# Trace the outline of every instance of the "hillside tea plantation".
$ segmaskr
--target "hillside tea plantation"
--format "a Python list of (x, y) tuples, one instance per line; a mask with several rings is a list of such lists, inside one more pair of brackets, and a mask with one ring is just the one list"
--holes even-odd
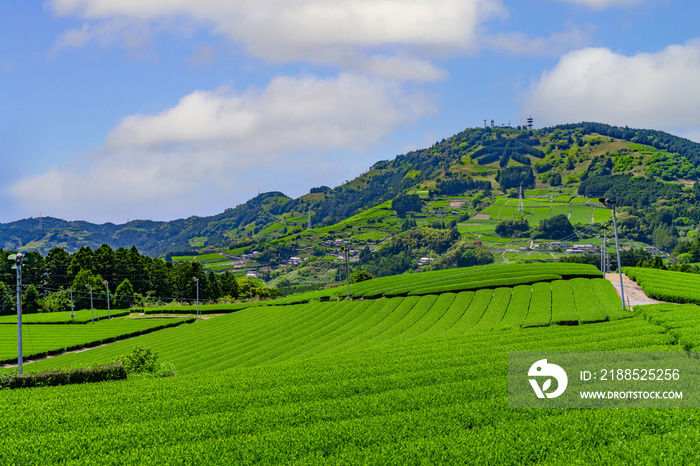
[(670, 271), (657, 269), (634, 267), (628, 267), (623, 269), (624, 273), (630, 278), (638, 283), (647, 296), (660, 300), (681, 303), (691, 303), (700, 304), (700, 275), (688, 273)]
[[(79, 325), (47, 325), (39, 324), (23, 326), (23, 358), (35, 358), (58, 353), (112, 342), (167, 328), (174, 327), (186, 322), (191, 322), (193, 319), (171, 319), (165, 320), (147, 319), (121, 320), (106, 320), (95, 324)], [(0, 324), (0, 364), (13, 364), (17, 362), (17, 325)]]
[[(507, 367), (508, 351), (692, 351), (700, 347), (700, 308), (694, 304), (637, 306), (634, 313), (620, 310), (620, 300), (610, 282), (585, 270), (578, 275), (561, 271), (557, 279), (513, 286), (490, 286), (466, 291), (385, 296), (387, 291), (406, 287), (405, 276), (361, 282), (350, 292), (375, 295), (376, 299), (293, 301), (289, 299), (249, 305), (222, 316), (162, 330), (86, 351), (26, 364), (25, 372), (86, 366), (113, 360), (138, 346), (156, 351), (161, 361), (173, 364), (178, 376), (163, 379), (138, 377), (116, 382), (0, 391), (0, 401), (6, 408), (0, 416), (0, 464), (418, 464), (647, 464), (691, 464), (699, 461), (700, 422), (691, 409), (508, 409)], [(101, 324), (47, 325), (42, 327), (87, 329)], [(501, 267), (506, 275), (518, 272), (515, 266)], [(471, 269), (488, 274), (497, 269), (486, 267)], [(435, 276), (452, 281), (447, 272)]]

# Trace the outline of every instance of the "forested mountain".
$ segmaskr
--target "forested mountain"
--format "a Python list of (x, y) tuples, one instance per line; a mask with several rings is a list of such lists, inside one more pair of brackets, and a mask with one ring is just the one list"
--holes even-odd
[(661, 199), (672, 200), (676, 209), (686, 204), (683, 217), (695, 218), (694, 200), (690, 202), (679, 180), (687, 186), (700, 176), (700, 144), (658, 131), (623, 128), (596, 123), (578, 123), (531, 131), (521, 128), (469, 128), (428, 148), (407, 153), (374, 164), (369, 171), (351, 181), (332, 189), (324, 186), (311, 189), (309, 194), (293, 200), (279, 192), (264, 193), (243, 204), (211, 217), (193, 217), (165, 222), (138, 220), (119, 225), (108, 223), (100, 225), (78, 221), (70, 222), (48, 217), (27, 219), (0, 225), (0, 246), (6, 250), (48, 251), (57, 245), (73, 253), (85, 245), (94, 249), (105, 243), (115, 248), (136, 246), (141, 253), (155, 257), (181, 253), (206, 253), (262, 243), (301, 233), (306, 227), (310, 210), (313, 228), (330, 227), (365, 210), (397, 198), (396, 205), (410, 205), (403, 196), (421, 191), (424, 195), (437, 196), (471, 195), (474, 208), (494, 189), (504, 193), (519, 188), (577, 186), (581, 195), (614, 197), (618, 205), (638, 209), (649, 207)]

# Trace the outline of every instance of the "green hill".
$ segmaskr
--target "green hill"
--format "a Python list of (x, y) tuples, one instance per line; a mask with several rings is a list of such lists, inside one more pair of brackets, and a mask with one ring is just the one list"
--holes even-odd
[(530, 183), (536, 188), (578, 184), (583, 177), (615, 173), (642, 175), (668, 181), (695, 181), (698, 175), (695, 168), (700, 160), (700, 145), (662, 132), (613, 127), (595, 123), (580, 123), (533, 131), (499, 128), (470, 128), (429, 148), (402, 154), (391, 160), (377, 162), (370, 171), (347, 183), (332, 189), (326, 187), (312, 188), (310, 194), (292, 200), (280, 192), (265, 193), (243, 204), (212, 217), (194, 217), (166, 222), (136, 220), (120, 225), (110, 224), (97, 225), (79, 221), (69, 222), (48, 217), (28, 219), (0, 225), (0, 244), (5, 249), (22, 249), (46, 252), (57, 245), (73, 252), (83, 246), (96, 247), (105, 242), (114, 248), (136, 245), (142, 253), (156, 256), (179, 251), (221, 251), (237, 245), (272, 239), (303, 230), (307, 222), (309, 207), (312, 212), (312, 225), (317, 228), (330, 227), (370, 208), (391, 200), (405, 192), (426, 190), (435, 195), (453, 196), (481, 192), (485, 182), (491, 182), (493, 189), (519, 186), (520, 176), (497, 180), (499, 169), (519, 167), (535, 169)]

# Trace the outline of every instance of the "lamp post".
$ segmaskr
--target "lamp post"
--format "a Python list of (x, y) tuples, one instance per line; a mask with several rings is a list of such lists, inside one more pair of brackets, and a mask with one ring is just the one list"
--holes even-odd
[(623, 282), (621, 267), (621, 263), (619, 247), (618, 235), (616, 226), (616, 222), (615, 201), (607, 198), (600, 198), (599, 201), (603, 203), (607, 206), (611, 208), (612, 212), (613, 220), (613, 227), (614, 231), (616, 248), (617, 258), (617, 263), (618, 271), (620, 282), (620, 288), (622, 304), (622, 309), (626, 311)]

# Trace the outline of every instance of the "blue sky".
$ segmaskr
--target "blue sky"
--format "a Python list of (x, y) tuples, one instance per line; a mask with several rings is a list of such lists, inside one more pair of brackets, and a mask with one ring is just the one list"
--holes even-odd
[(700, 34), (697, 30), (700, 2), (675, 0), (232, 0), (81, 0), (17, 1), (0, 0), (0, 151), (5, 169), (0, 186), (0, 223), (38, 215), (115, 224), (141, 218), (159, 220), (215, 214), (250, 199), (259, 191), (281, 191), (294, 198), (321, 184), (335, 186), (360, 174), (375, 162), (422, 147), (488, 120), (519, 125), (531, 114), (537, 127), (585, 120), (663, 130), (700, 142)]

